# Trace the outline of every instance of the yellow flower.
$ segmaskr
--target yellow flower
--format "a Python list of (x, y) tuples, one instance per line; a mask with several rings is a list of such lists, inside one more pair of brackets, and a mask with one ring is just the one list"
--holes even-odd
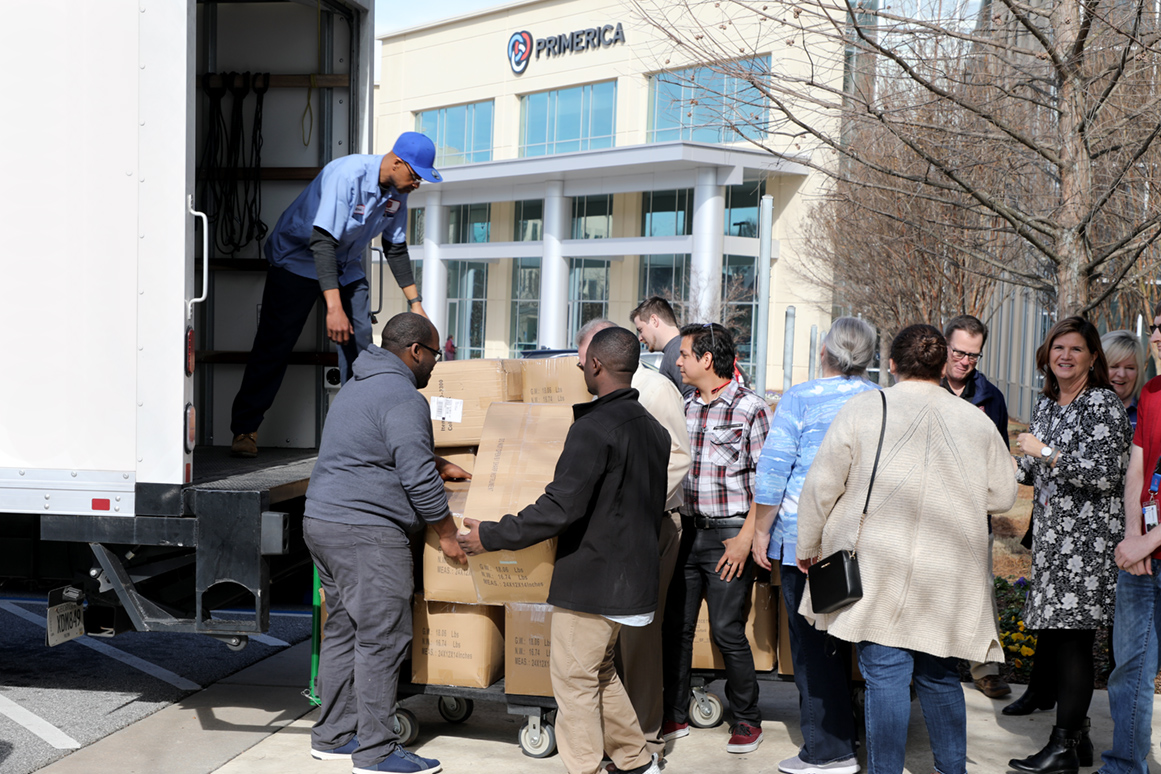
[(1026, 639), (1026, 635), (1017, 632), (1011, 635), (1012, 640), (1017, 641), (1022, 641)]
[(1023, 622), (1021, 621), (1019, 622), (1018, 623), (1018, 627), (1019, 631), (1023, 632), (1025, 630), (1025, 626)]
[(1014, 659), (1013, 661), (1013, 665), (1017, 668), (1021, 668), (1023, 665), (1021, 660), (1019, 659)]
[(1034, 649), (1025, 646), (1020, 648), (1020, 654), (1026, 657), (1034, 656)]

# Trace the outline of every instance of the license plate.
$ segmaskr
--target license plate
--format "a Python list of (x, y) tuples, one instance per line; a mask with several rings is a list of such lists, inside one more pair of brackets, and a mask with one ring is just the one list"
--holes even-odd
[(49, 647), (55, 646), (81, 636), (85, 634), (83, 623), (83, 608), (80, 603), (64, 600), (61, 589), (50, 592), (47, 611), (46, 640)]

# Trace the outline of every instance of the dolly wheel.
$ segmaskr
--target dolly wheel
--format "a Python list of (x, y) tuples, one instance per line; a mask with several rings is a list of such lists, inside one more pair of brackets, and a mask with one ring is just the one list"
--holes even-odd
[(712, 728), (722, 724), (724, 717), (724, 708), (720, 699), (712, 693), (707, 692), (703, 689), (693, 689), (689, 709), (689, 721), (695, 728)]
[(528, 722), (521, 727), (519, 734), (519, 744), (523, 753), (527, 756), (535, 758), (546, 758), (552, 756), (556, 751), (556, 743), (554, 727), (550, 724), (535, 724)]
[(397, 709), (394, 718), (394, 729), (399, 738), (399, 744), (404, 747), (409, 747), (414, 744), (419, 735), (419, 723), (416, 717), (410, 710), (401, 707)]
[(438, 713), (449, 723), (463, 723), (470, 717), (474, 709), (474, 703), (471, 699), (449, 696), (441, 696), (438, 703)]

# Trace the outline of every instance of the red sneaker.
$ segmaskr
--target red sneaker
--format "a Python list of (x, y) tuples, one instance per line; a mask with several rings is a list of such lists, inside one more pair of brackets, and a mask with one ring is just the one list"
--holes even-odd
[(731, 735), (726, 750), (731, 753), (747, 753), (755, 751), (761, 742), (763, 734), (761, 729), (744, 722), (739, 722), (731, 728)]
[(667, 741), (683, 737), (689, 735), (689, 722), (682, 723), (671, 721), (664, 721), (662, 728), (662, 740)]

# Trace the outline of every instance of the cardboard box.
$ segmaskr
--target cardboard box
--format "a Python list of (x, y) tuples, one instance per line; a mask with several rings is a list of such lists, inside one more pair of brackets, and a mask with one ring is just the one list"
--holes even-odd
[(500, 607), (456, 604), (426, 601), (421, 595), (416, 595), (414, 605), (412, 656), (412, 683), (431, 684), (479, 688), (487, 688), (502, 676), (504, 663), (503, 612)]
[(582, 370), (578, 367), (579, 359), (576, 355), (566, 357), (526, 359), (518, 361), (522, 370), (522, 400), (526, 403), (553, 403), (569, 405), (590, 402), (594, 396), (589, 393), (585, 383)]
[(537, 604), (510, 603), (505, 605), (505, 693), (529, 696), (553, 696), (549, 667), (550, 647), (550, 635), (552, 606)]
[[(422, 555), (422, 589), (426, 600), (468, 604), (477, 604), (479, 599), (468, 567), (460, 565), (447, 558), (440, 547), (436, 530), (430, 526), (425, 529), (425, 539)], [(462, 527), (462, 523), (470, 482), (445, 482), (445, 489), (448, 496), (449, 506), (458, 528)]]
[[(573, 418), (571, 405), (553, 404), (493, 403), (489, 409), (480, 444), (476, 472), (468, 495), (465, 516), (483, 521), (498, 521), (506, 515), (516, 513), (536, 500), (552, 480), (555, 466)], [(508, 602), (543, 603), (547, 598), (555, 556), (556, 538), (516, 551), (496, 551), (469, 558), (470, 566), (480, 604), (500, 604)]]
[[(756, 671), (772, 671), (776, 663), (776, 651), (780, 626), (777, 621), (778, 595), (776, 588), (764, 583), (755, 583), (752, 588), (745, 634), (751, 645)], [(694, 636), (692, 667), (696, 669), (725, 669), (724, 661), (711, 636), (706, 602), (703, 599)]]
[(520, 401), (522, 391), (521, 369), (516, 365), (519, 361), (496, 359), (475, 359), (437, 363), (427, 386), (421, 392), (430, 402), (435, 448), (471, 446), (479, 443), (488, 406), (493, 402)]
[(465, 470), (470, 474), (474, 472), (474, 467), (477, 450), (477, 446), (463, 446), (461, 447), (444, 447), (439, 449), (438, 456), (443, 458), (448, 461), (459, 466)]

